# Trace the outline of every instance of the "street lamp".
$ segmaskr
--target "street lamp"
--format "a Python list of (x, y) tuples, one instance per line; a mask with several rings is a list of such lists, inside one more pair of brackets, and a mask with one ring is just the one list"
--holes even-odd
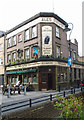
[[(65, 25), (65, 27), (64, 31), (66, 32), (70, 31), (69, 36), (69, 58), (71, 58), (71, 41), (70, 37), (73, 29), (73, 24), (71, 23), (69, 23)], [(70, 64), (70, 86), (72, 86), (72, 69)], [(69, 25), (71, 25), (71, 28), (68, 28)]]

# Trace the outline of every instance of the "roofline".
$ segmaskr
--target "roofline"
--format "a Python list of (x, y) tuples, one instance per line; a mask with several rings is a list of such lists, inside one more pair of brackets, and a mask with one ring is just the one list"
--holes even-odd
[(61, 18), (57, 15), (51, 12), (41, 12), (37, 14), (23, 22), (14, 27), (6, 32), (5, 34), (8, 34), (21, 27), (24, 25), (25, 25), (30, 22), (40, 17), (54, 17), (55, 18), (59, 21), (65, 25), (68, 23), (66, 22)]

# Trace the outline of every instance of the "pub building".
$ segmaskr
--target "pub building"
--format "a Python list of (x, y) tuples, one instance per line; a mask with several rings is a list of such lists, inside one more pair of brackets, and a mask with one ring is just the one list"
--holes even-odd
[[(42, 90), (57, 90), (59, 85), (61, 89), (68, 88), (70, 87), (70, 68), (69, 64), (68, 66), (69, 51), (69, 47), (67, 37), (67, 33), (64, 32), (65, 26), (68, 23), (64, 21), (64, 20), (54, 13), (41, 12), (25, 21), (11, 29), (5, 33), (5, 79), (4, 84), (6, 85), (10, 83), (13, 86), (19, 80), (22, 84), (26, 84), (27, 87), (30, 82), (31, 90), (37, 90), (35, 91)], [(73, 85), (75, 85), (78, 79), (83, 80), (84, 66), (81, 62), (78, 62), (78, 43), (76, 39), (74, 39), (74, 43), (71, 43), (71, 55), (73, 59), (72, 70), (72, 81)]]

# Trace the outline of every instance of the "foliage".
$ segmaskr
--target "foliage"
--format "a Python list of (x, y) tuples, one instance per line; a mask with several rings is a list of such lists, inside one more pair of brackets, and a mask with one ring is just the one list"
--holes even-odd
[(78, 97), (80, 98), (78, 98), (72, 95), (69, 96), (71, 97), (67, 99), (64, 97), (62, 98), (57, 95), (56, 97), (57, 99), (55, 106), (55, 108), (59, 110), (60, 111), (59, 114), (60, 117), (66, 119), (67, 120), (69, 118), (81, 118), (82, 116), (83, 110), (82, 112), (82, 107), (83, 103), (82, 102), (82, 98)]

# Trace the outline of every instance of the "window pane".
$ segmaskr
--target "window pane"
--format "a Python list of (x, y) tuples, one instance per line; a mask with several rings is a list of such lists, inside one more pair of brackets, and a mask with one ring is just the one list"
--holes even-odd
[(56, 27), (56, 37), (59, 37), (59, 29), (60, 28)]
[(8, 42), (8, 45), (6, 46), (10, 47), (11, 45), (11, 38), (9, 38), (7, 42)]
[(25, 40), (29, 40), (29, 30), (26, 30), (25, 33)]
[(13, 39), (13, 45), (16, 45), (16, 36), (14, 36)]
[(36, 37), (37, 35), (37, 27), (36, 26), (32, 28), (32, 38)]
[(27, 77), (28, 76), (24, 75), (24, 83), (27, 83)]
[(60, 56), (60, 48), (61, 47), (57, 46), (57, 57)]
[(37, 83), (36, 75), (34, 75), (33, 79), (33, 83)]
[(25, 50), (25, 59), (29, 59), (29, 48)]
[(8, 62), (12, 61), (11, 60), (11, 55), (8, 55)]
[(18, 42), (21, 42), (22, 40), (22, 35), (18, 35)]
[(13, 61), (16, 61), (16, 53), (13, 53)]

